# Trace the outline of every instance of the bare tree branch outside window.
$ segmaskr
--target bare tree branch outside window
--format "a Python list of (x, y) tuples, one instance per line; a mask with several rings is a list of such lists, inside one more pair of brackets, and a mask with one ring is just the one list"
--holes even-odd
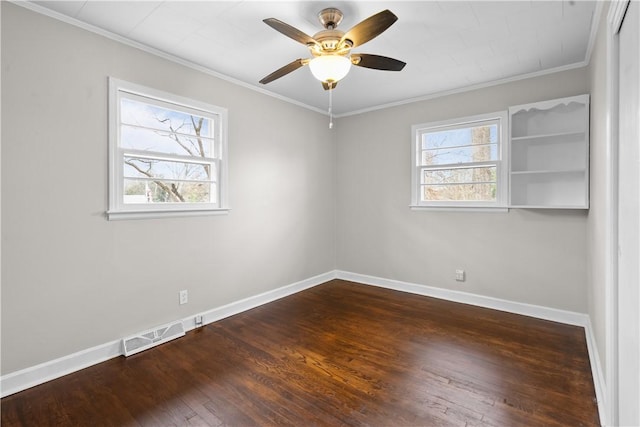
[[(122, 128), (122, 138), (125, 146), (151, 153), (147, 155), (133, 153), (125, 157), (125, 195), (140, 201), (159, 203), (175, 202), (208, 202), (211, 197), (211, 185), (213, 173), (211, 160), (214, 148), (212, 135), (213, 120), (207, 118), (124, 99), (123, 106), (125, 119)], [(162, 158), (162, 153), (169, 154), (171, 158)]]

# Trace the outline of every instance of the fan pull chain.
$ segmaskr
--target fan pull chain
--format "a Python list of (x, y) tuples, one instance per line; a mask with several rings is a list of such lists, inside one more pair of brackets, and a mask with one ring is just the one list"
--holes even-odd
[(333, 84), (330, 84), (329, 89), (329, 106), (328, 110), (329, 118), (329, 129), (332, 129), (333, 127), (333, 122), (332, 103), (332, 98)]

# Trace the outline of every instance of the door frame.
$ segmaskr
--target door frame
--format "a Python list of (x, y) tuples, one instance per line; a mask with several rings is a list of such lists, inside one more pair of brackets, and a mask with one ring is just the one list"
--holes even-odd
[(619, 242), (618, 235), (618, 205), (619, 143), (618, 126), (619, 114), (618, 110), (619, 58), (619, 34), (630, 0), (612, 0), (607, 18), (607, 72), (608, 81), (606, 107), (607, 115), (606, 124), (607, 130), (606, 149), (607, 157), (606, 161), (607, 167), (605, 182), (607, 190), (605, 198), (607, 231), (605, 239), (605, 306), (606, 340), (605, 347), (606, 361), (605, 365), (606, 385), (605, 407), (606, 411), (606, 419), (600, 421), (605, 425), (619, 425), (619, 373), (618, 359), (620, 351), (618, 315), (619, 311), (618, 302), (619, 292), (618, 249)]

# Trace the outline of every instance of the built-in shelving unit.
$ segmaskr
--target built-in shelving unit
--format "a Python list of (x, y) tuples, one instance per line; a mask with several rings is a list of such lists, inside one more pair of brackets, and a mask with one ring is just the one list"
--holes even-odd
[(589, 95), (571, 97), (517, 106), (509, 107), (510, 127), (510, 207), (540, 208), (588, 209), (589, 205)]

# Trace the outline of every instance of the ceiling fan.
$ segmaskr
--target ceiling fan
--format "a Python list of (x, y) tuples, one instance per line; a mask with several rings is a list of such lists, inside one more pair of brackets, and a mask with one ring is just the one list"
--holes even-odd
[(262, 20), (268, 25), (288, 37), (308, 47), (312, 58), (299, 58), (273, 72), (260, 80), (260, 84), (267, 84), (294, 71), (308, 64), (313, 75), (322, 82), (323, 89), (327, 90), (335, 88), (339, 80), (345, 77), (352, 65), (373, 69), (391, 71), (401, 71), (407, 63), (391, 58), (378, 55), (359, 53), (351, 53), (351, 49), (355, 48), (375, 38), (391, 26), (399, 18), (388, 10), (384, 10), (362, 21), (346, 32), (337, 29), (343, 17), (343, 13), (337, 8), (326, 8), (319, 12), (318, 18), (324, 29), (318, 32), (312, 37), (297, 29), (275, 18), (269, 18)]

